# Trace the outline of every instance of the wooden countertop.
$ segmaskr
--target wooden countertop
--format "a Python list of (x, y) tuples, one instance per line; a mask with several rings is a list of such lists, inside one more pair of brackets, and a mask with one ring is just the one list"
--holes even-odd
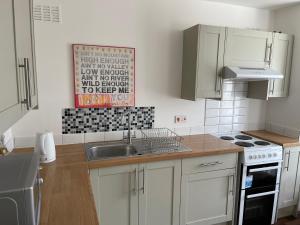
[(114, 166), (132, 164), (143, 163), (157, 161), (170, 160), (186, 158), (206, 156), (219, 154), (223, 154), (243, 151), (244, 149), (227, 141), (222, 140), (218, 138), (208, 134), (204, 134), (202, 135), (198, 135), (184, 136), (183, 144), (188, 147), (192, 149), (192, 151), (181, 152), (161, 154), (153, 154), (138, 156), (123, 158), (119, 158), (106, 160), (96, 161), (89, 161), (87, 166), (91, 169)]
[[(93, 198), (89, 176), (87, 163), (82, 144), (73, 145), (56, 146), (56, 154), (57, 158), (55, 162), (48, 164), (42, 164), (41, 175), (44, 181), (42, 185), (42, 200), (40, 220), (40, 225), (99, 225), (96, 210)], [(14, 153), (23, 152), (29, 152), (33, 150), (31, 147), (27, 149), (17, 149), (13, 151)]]
[[(141, 156), (128, 158), (107, 160), (88, 162), (85, 156), (84, 149), (82, 144), (58, 146), (56, 148), (57, 159), (54, 163), (43, 165), (41, 172), (44, 182), (42, 186), (42, 204), (40, 225), (99, 225), (88, 172), (88, 169), (128, 164), (177, 159), (191, 157), (196, 157), (237, 152), (243, 151), (243, 148), (209, 135), (194, 135), (184, 137), (184, 144), (193, 150), (190, 152), (175, 153)], [(13, 152), (15, 153), (27, 151), (32, 151), (32, 147), (25, 149), (18, 149)]]
[(300, 146), (299, 140), (297, 139), (296, 139), (281, 135), (271, 132), (263, 130), (256, 130), (252, 131), (244, 131), (243, 133), (259, 138), (272, 142), (276, 144), (281, 145), (284, 147), (293, 147)]

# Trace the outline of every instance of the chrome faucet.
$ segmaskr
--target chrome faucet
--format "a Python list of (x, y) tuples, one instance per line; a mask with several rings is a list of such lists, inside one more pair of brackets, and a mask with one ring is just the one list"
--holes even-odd
[(131, 145), (132, 143), (131, 127), (131, 108), (128, 108), (122, 115), (122, 120), (123, 122), (124, 115), (127, 114), (128, 118), (128, 125), (127, 140), (128, 144)]

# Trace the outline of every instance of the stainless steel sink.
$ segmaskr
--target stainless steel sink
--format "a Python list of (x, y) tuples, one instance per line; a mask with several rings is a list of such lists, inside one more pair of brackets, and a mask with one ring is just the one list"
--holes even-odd
[(141, 155), (141, 153), (136, 146), (132, 144), (116, 143), (104, 144), (90, 143), (85, 146), (86, 153), (89, 161), (94, 160), (109, 159), (117, 157), (128, 157), (132, 156)]

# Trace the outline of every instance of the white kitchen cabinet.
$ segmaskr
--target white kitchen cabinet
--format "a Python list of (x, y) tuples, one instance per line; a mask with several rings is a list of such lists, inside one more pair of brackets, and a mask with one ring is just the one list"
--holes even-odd
[(296, 205), (298, 200), (300, 188), (300, 168), (299, 164), (300, 156), (300, 147), (294, 147), (292, 148), (285, 148), (284, 151), (284, 158), (282, 170), (280, 189), (278, 206), (279, 208), (283, 208), (291, 206)]
[(226, 28), (226, 36), (224, 62), (224, 66), (234, 66), (256, 68), (264, 68), (269, 66), (270, 60), (270, 50), (272, 46), (272, 33), (263, 31), (251, 30), (232, 28)]
[(176, 160), (174, 161), (165, 161), (154, 163), (140, 164), (139, 167), (140, 174), (139, 179), (139, 185), (141, 188), (139, 194), (139, 225), (179, 225), (180, 197), (181, 166), (181, 160)]
[(125, 166), (115, 167), (91, 170), (90, 173), (91, 180), (93, 193), (95, 200), (97, 210), (97, 214), (100, 222), (103, 225), (114, 225), (118, 224), (127, 225), (137, 225), (138, 223), (138, 165), (129, 165)]
[(174, 161), (166, 161), (151, 163), (96, 169), (90, 171), (90, 175), (92, 184), (92, 188), (96, 204), (97, 212), (101, 225), (114, 225), (118, 224), (127, 225), (179, 225), (180, 191), (181, 169), (181, 160)]
[(225, 27), (220, 27), (201, 25), (196, 25), (184, 31), (183, 44), (183, 55), (182, 78), (182, 88), (181, 95), (183, 99), (192, 100), (196, 100), (200, 98), (221, 98), (222, 88), (222, 80), (221, 73), (222, 75), (223, 62), (225, 35)]
[[(0, 24), (1, 32), (0, 55), (0, 65), (1, 69), (0, 80), (0, 134), (8, 128), (19, 119), (31, 108), (37, 105), (37, 97), (36, 76), (32, 74), (35, 73), (34, 58), (34, 45), (32, 39), (32, 35), (33, 29), (31, 16), (32, 2), (29, 0), (3, 0), (0, 4)], [(26, 66), (21, 68), (20, 65), (24, 66), (24, 58), (28, 59)], [(33, 101), (29, 102), (30, 98)]]
[(182, 164), (183, 168), (183, 173), (181, 185), (181, 206), (180, 215), (181, 225), (208, 225), (221, 223), (233, 220), (233, 213), (234, 203), (236, 171), (237, 155), (235, 154), (228, 154), (219, 156), (205, 157), (183, 160)]

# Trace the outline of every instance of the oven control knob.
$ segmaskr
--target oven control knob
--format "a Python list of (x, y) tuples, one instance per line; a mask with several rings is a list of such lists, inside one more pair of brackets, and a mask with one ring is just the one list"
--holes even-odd
[(277, 157), (277, 153), (273, 153), (273, 156), (276, 157)]
[(250, 160), (254, 158), (253, 157), (251, 154), (249, 157)]
[(258, 157), (255, 155), (252, 157), (255, 159)]
[(269, 158), (273, 156), (272, 155), (270, 152), (268, 155)]
[(265, 154), (262, 154), (262, 158), (265, 158)]
[(258, 155), (258, 158), (262, 158), (262, 156), (260, 155)]

